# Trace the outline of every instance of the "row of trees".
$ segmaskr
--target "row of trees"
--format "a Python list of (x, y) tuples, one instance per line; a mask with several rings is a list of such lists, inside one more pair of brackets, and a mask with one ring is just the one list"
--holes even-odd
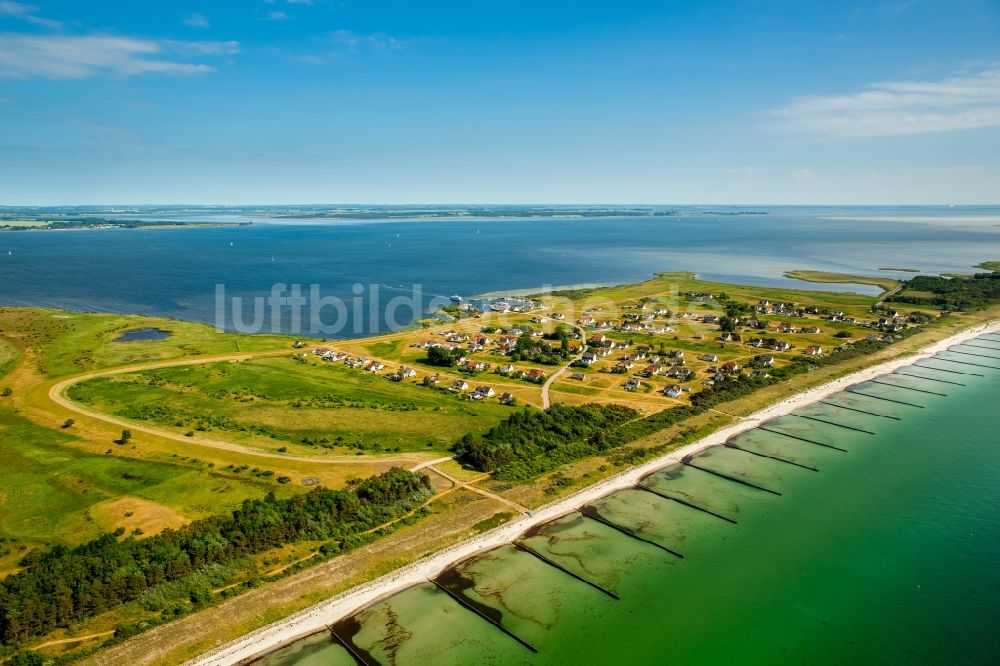
[[(15, 643), (86, 619), (144, 596), (155, 595), (169, 600), (179, 592), (190, 593), (181, 581), (234, 565), (242, 558), (301, 540), (320, 540), (328, 542), (324, 552), (333, 552), (357, 542), (361, 533), (400, 517), (431, 496), (432, 490), (428, 477), (395, 468), (343, 490), (316, 489), (288, 499), (278, 499), (271, 493), (259, 500), (247, 500), (235, 511), (193, 522), (178, 530), (168, 530), (141, 541), (131, 537), (120, 540), (113, 533), (73, 548), (58, 546), (49, 550), (30, 552), (20, 563), (23, 569), (0, 582), (0, 642)], [(207, 589), (198, 592), (211, 598)]]

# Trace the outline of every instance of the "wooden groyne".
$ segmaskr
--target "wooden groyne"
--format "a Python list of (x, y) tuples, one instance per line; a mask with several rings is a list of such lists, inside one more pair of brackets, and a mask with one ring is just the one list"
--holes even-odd
[(820, 442), (799, 436), (784, 432), (771, 429), (761, 425), (756, 429), (779, 435), (800, 441), (844, 452), (848, 452), (848, 450), (831, 444)]
[[(352, 617), (342, 619), (339, 623), (325, 625), (327, 629), (334, 641), (343, 646), (359, 666), (379, 666), (379, 662), (367, 651), (356, 645), (353, 641), (353, 636), (360, 630), (360, 625), (356, 618)], [(337, 629), (338, 625), (348, 629), (352, 638), (345, 638)], [(346, 631), (344, 635), (348, 635)]]
[(935, 378), (926, 377), (921, 375), (917, 375), (896, 371), (894, 374), (901, 376), (908, 377), (912, 377), (928, 381), (932, 381), (954, 385), (955, 385), (964, 387), (968, 385), (958, 382), (952, 381)]
[(532, 652), (537, 653), (538, 649), (530, 643), (519, 636), (502, 624), (501, 617), (493, 617), (493, 613), (500, 616), (500, 612), (496, 610), (475, 602), (450, 589), (438, 579), (440, 578), (461, 577), (453, 568), (445, 571), (436, 579), (429, 580), (462, 606), (488, 622), (521, 644)]
[(871, 394), (865, 393), (847, 388), (845, 391), (853, 394), (894, 403), (919, 408), (925, 408), (921, 405), (907, 402), (896, 399), (888, 398)]
[(670, 496), (642, 483), (636, 483), (635, 488), (646, 491), (656, 495), (664, 499), (670, 500), (691, 508), (713, 516), (733, 524), (737, 524), (737, 521), (733, 519), (720, 514), (682, 499)]
[(763, 453), (741, 447), (731, 442), (727, 442), (723, 444), (725, 447), (744, 452), (752, 455), (777, 461), (812, 471), (819, 472), (818, 468), (812, 467), (777, 456)]
[(780, 496), (783, 493), (761, 486), (757, 485), (751, 482), (703, 467), (694, 464), (690, 462), (691, 456), (681, 459), (682, 464), (690, 467), (713, 475), (725, 479), (775, 495)]
[(900, 421), (900, 417), (882, 414), (838, 404), (822, 400), (818, 403), (842, 409), (856, 412), (872, 416), (880, 417)]
[(991, 347), (979, 345), (975, 345), (970, 343), (963, 343), (963, 346), (976, 348), (1000, 352), (1000, 347)]
[(963, 355), (1000, 361), (1000, 356), (989, 355), (985, 355), (977, 353), (958, 350), (952, 349), (947, 349), (946, 352), (950, 353)]
[(869, 380), (873, 383), (888, 386), (893, 388), (902, 389), (923, 393), (945, 397), (947, 397), (948, 394), (922, 389), (900, 385), (893, 384), (876, 380)]
[(854, 431), (861, 432), (867, 434), (874, 435), (877, 433), (862, 428), (839, 423), (807, 415), (792, 413), (789, 416), (806, 419)]
[(592, 505), (584, 505), (578, 509), (581, 515), (601, 523), (633, 538), (656, 547), (678, 558), (683, 559), (684, 555), (657, 542), (637, 534), (633, 529), (615, 523), (602, 516)]
[[(951, 350), (953, 349), (948, 349), (943, 353), (947, 353), (980, 358), (995, 360), (1000, 360), (1000, 357), (996, 357), (992, 356), (966, 352)], [(1000, 367), (988, 365), (981, 365), (981, 367), (985, 367), (995, 369), (1000, 369)]]
[[(951, 374), (966, 375), (985, 377), (985, 375), (979, 373), (940, 368), (932, 366), (926, 365), (926, 363), (918, 363), (913, 364), (914, 367), (924, 368)], [(931, 361), (935, 359), (927, 359)]]
[[(989, 369), (1000, 370), (1000, 367), (965, 361), (960, 361), (944, 357), (936, 356), (935, 359), (936, 360), (975, 367), (985, 368)], [(961, 353), (959, 352), (949, 352), (952, 353)]]
[(545, 563), (559, 570), (573, 578), (582, 582), (594, 588), (616, 600), (620, 600), (620, 596), (595, 582), (587, 579), (576, 573), (568, 569), (522, 542), (516, 540), (511, 542), (513, 546), (535, 557)]

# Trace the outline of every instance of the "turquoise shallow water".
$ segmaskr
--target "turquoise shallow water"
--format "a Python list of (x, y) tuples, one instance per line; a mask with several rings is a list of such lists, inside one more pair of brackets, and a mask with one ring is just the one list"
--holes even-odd
[[(555, 664), (560, 663), (811, 664), (873, 663), (989, 664), (1000, 652), (1000, 519), (999, 370), (964, 365), (966, 360), (1000, 368), (1000, 336), (987, 336), (972, 344), (995, 347), (994, 361), (947, 353), (832, 397), (768, 425), (774, 432), (755, 430), (731, 442), (743, 450), (716, 448), (694, 458), (695, 467), (671, 467), (646, 479), (648, 487), (737, 521), (730, 523), (699, 509), (641, 490), (621, 491), (592, 504), (601, 517), (682, 555), (683, 559), (580, 514), (570, 514), (524, 539), (527, 545), (573, 572), (621, 596), (616, 599), (509, 545), (456, 567), (468, 584), (467, 597), (493, 611), (505, 627), (539, 649), (536, 655), (429, 583), (409, 590), (356, 614), (355, 643), (383, 664)], [(268, 664), (352, 663), (346, 651), (323, 635), (268, 658)], [(781, 493), (773, 494), (730, 479), (736, 479)]]

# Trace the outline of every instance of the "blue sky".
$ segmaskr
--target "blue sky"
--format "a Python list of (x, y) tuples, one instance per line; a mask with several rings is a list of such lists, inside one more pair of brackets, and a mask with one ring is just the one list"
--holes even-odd
[(847, 203), (1000, 203), (1000, 2), (984, 0), (661, 2), (512, 2), (252, 0), (172, 2), (0, 0), (0, 204), (143, 203)]

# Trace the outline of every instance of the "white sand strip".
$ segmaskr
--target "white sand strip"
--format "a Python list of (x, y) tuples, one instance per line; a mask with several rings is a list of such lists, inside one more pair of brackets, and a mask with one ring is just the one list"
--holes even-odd
[(951, 346), (989, 332), (1000, 332), (1000, 320), (959, 333), (912, 354), (859, 371), (805, 391), (759, 411), (698, 441), (602, 481), (540, 508), (525, 516), (464, 542), (457, 544), (379, 578), (354, 588), (244, 636), (186, 663), (193, 665), (229, 666), (246, 662), (316, 632), (373, 602), (434, 577), (450, 566), (466, 558), (511, 542), (530, 527), (559, 517), (616, 490), (632, 487), (642, 477), (711, 446), (722, 444), (735, 435), (757, 427), (765, 421), (787, 414), (799, 408), (821, 400), (852, 385), (867, 381), (936, 354)]

